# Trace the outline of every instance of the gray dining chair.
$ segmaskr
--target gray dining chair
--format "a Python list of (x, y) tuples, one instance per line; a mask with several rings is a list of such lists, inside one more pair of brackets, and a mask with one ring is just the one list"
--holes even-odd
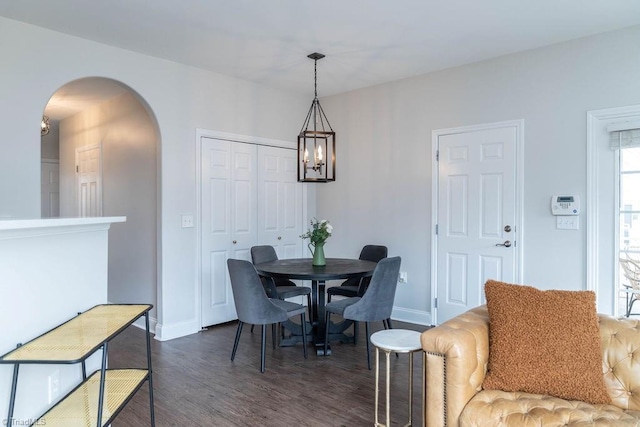
[(365, 322), (365, 326), (367, 342), (367, 361), (369, 370), (371, 370), (370, 349), (370, 339), (369, 322), (384, 321), (391, 316), (401, 261), (401, 257), (392, 257), (380, 260), (375, 269), (368, 288), (362, 297), (358, 296), (335, 301), (326, 304), (325, 347), (325, 354), (327, 354), (329, 341), (329, 330), (331, 314), (337, 314), (346, 319), (356, 322)]
[[(265, 373), (266, 335), (266, 326), (270, 324), (274, 326), (296, 315), (300, 315), (302, 330), (304, 358), (307, 359), (306, 309), (303, 305), (276, 299), (270, 299), (267, 295), (255, 267), (249, 261), (233, 259), (228, 259), (227, 262), (238, 320), (238, 325), (231, 357), (232, 362), (235, 357), (243, 325), (247, 323), (262, 326), (261, 349), (261, 363), (260, 372)], [(276, 339), (275, 326), (272, 331), (274, 349)]]
[[(366, 277), (362, 278), (349, 278), (340, 285), (331, 287), (327, 289), (327, 302), (331, 302), (332, 296), (354, 297), (359, 296), (363, 296), (370, 282), (371, 277)], [(388, 247), (381, 245), (365, 245), (362, 249), (358, 259), (374, 262), (378, 262), (382, 259), (386, 258), (388, 253)], [(354, 344), (357, 344), (357, 338), (359, 333), (358, 328), (358, 323), (354, 323), (354, 337), (353, 335)], [(392, 329), (390, 317), (383, 322), (385, 329)]]
[[(309, 318), (311, 318), (311, 289), (303, 286), (298, 286), (293, 282), (284, 278), (273, 278), (261, 277), (262, 282), (269, 297), (283, 300), (294, 297), (307, 295), (307, 304), (309, 311)], [(250, 251), (253, 264), (255, 265), (267, 262), (279, 260), (274, 247), (269, 245), (252, 246)]]
[[(335, 295), (350, 297), (361, 296), (365, 293), (370, 281), (370, 277), (364, 278), (352, 278), (348, 279), (338, 286), (334, 286), (327, 289), (327, 301), (331, 303), (331, 297)], [(365, 245), (360, 252), (359, 259), (378, 263), (382, 259), (387, 257), (388, 251), (387, 246), (378, 245)]]

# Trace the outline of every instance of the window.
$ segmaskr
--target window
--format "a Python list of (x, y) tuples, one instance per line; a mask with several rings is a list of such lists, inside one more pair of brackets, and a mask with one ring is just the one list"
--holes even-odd
[[(637, 288), (640, 270), (640, 147), (618, 149), (619, 162), (618, 191), (618, 210), (617, 215), (619, 235), (618, 252), (620, 262), (618, 278), (621, 300), (618, 305), (618, 315), (626, 315), (632, 296), (629, 292)], [(640, 304), (636, 304), (631, 313), (639, 313)]]
[[(640, 257), (640, 194), (636, 197), (632, 192), (640, 193), (640, 132), (640, 105), (631, 105), (587, 112), (587, 167), (586, 230), (585, 289), (592, 290), (596, 293), (598, 312), (613, 315), (626, 314), (626, 293), (620, 291), (620, 286), (627, 282), (622, 271), (620, 256), (631, 254)], [(634, 310), (640, 312), (640, 303), (636, 303)], [(639, 249), (634, 253), (634, 247)]]

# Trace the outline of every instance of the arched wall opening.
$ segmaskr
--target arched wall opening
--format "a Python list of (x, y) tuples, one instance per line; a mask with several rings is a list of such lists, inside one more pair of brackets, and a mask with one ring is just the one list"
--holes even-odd
[[(88, 77), (69, 82), (61, 87), (53, 94), (44, 110), (50, 121), (50, 132), (41, 138), (42, 192), (42, 216), (78, 217), (85, 216), (126, 216), (126, 222), (112, 225), (109, 235), (108, 301), (114, 303), (150, 303), (158, 307), (158, 275), (160, 255), (160, 217), (159, 213), (160, 195), (160, 131), (155, 115), (147, 103), (135, 90), (118, 81), (101, 77)], [(151, 314), (153, 328), (157, 317), (155, 307)], [(55, 180), (59, 186), (55, 195)]]

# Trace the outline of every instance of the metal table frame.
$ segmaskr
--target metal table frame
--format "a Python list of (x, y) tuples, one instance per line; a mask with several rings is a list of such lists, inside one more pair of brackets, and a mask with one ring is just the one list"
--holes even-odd
[[(149, 382), (150, 425), (155, 427), (149, 319), (150, 304), (101, 304), (88, 310), (23, 345), (18, 343), (18, 347), (0, 357), (0, 364), (13, 364), (13, 372), (9, 406), (6, 421), (6, 425), (13, 425), (16, 421), (13, 417), (16, 395), (19, 368), (20, 364), (74, 364), (81, 363), (83, 381), (44, 414), (33, 421), (33, 425), (68, 425), (69, 419), (89, 425), (93, 423), (99, 427), (110, 424), (120, 411), (131, 399), (144, 382)], [(145, 319), (147, 362), (146, 369), (107, 369), (108, 343), (143, 315)], [(102, 350), (102, 367), (87, 378), (86, 360), (98, 350)], [(107, 391), (106, 383), (110, 384), (109, 389), (114, 389), (116, 393)], [(88, 417), (94, 412), (96, 419), (90, 421)], [(97, 384), (98, 391), (97, 395), (92, 387)]]

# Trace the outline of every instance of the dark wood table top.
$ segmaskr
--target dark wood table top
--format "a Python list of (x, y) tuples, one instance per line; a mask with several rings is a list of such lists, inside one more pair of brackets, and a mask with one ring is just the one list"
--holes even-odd
[(312, 258), (297, 258), (295, 259), (283, 259), (259, 264), (255, 266), (258, 273), (263, 276), (272, 277), (279, 277), (302, 280), (312, 280), (321, 281), (341, 279), (345, 279), (353, 277), (368, 277), (372, 275), (377, 263), (373, 262), (356, 259), (326, 258), (326, 266), (312, 266)]

